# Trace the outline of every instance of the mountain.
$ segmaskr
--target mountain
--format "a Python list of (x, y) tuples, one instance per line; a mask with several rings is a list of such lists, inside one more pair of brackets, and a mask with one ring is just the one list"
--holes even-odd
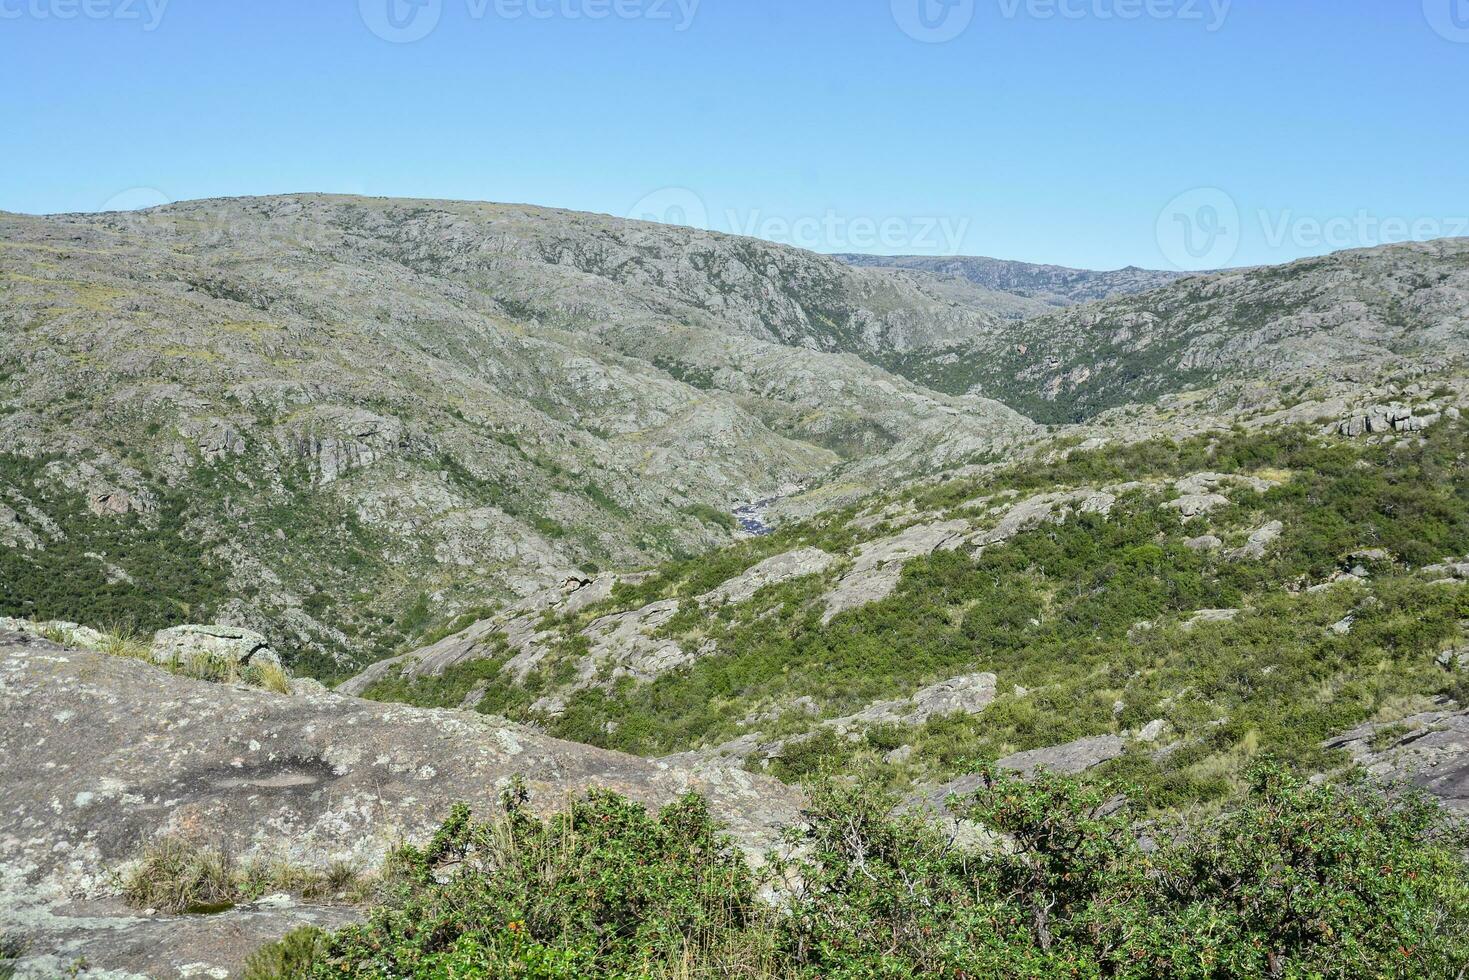
[(1442, 369), (1460, 361), (1469, 348), (1469, 239), (1449, 239), (1344, 252), (1285, 265), (1187, 277), (1160, 289), (1059, 311), (968, 342), (895, 357), (889, 365), (906, 376), (943, 391), (981, 393), (1001, 400), (1042, 422), (1078, 421), (1125, 404), (1151, 401), (1165, 394), (1224, 385), (1232, 398), (1251, 383), (1305, 391), (1330, 380), (1365, 381), (1396, 371), (1429, 366)]
[[(1182, 273), (1139, 269), (1133, 266), (1113, 271), (1095, 271), (982, 257), (884, 256), (851, 254), (833, 256), (855, 267), (912, 271), (936, 277), (963, 280), (997, 297), (1019, 297), (1031, 302), (1009, 308), (1032, 316), (1052, 309), (1107, 299), (1114, 296), (1141, 293), (1162, 287), (1186, 275)], [(996, 300), (999, 309), (1005, 309), (1002, 301)]]
[[(1151, 274), (861, 267), (749, 239), (525, 206), (300, 196), (196, 202), (125, 215), (0, 216), (0, 691), (0, 868), (0, 975), (230, 976), (592, 974), (926, 975), (1091, 972), (1171, 976), (1179, 961), (1130, 943), (1140, 920), (1167, 924), (1170, 950), (1198, 941), (1200, 916), (1227, 924), (1241, 976), (1279, 972), (1278, 936), (1314, 936), (1310, 964), (1460, 964), (1469, 940), (1432, 915), (1463, 895), (1462, 845), (1449, 824), (1469, 810), (1469, 373), (1469, 241), (1400, 246), (1142, 286)], [(1242, 932), (1232, 924), (1303, 853), (1341, 870), (1275, 903), (1310, 910)], [(1074, 882), (1107, 882), (1085, 911), (1051, 915)], [(1430, 795), (1382, 794), (1345, 776), (1363, 767)]]
[(731, 508), (814, 482), (845, 459), (882, 472), (910, 472), (1027, 437), (1036, 427), (995, 401), (929, 392), (858, 357), (960, 341), (994, 329), (995, 320), (932, 289), (763, 242), (569, 212), (529, 207), (308, 196), (183, 203), (140, 213), (0, 218), (0, 588), (0, 613), (152, 628), (219, 619), (258, 629), (324, 677), (385, 655), (433, 621), (520, 597), (571, 576), (695, 553), (732, 538)]

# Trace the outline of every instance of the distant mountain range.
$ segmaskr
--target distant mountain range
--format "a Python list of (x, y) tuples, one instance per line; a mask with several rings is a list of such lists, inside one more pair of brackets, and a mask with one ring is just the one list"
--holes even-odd
[(1043, 313), (1047, 307), (1063, 307), (1156, 289), (1183, 277), (1183, 273), (1149, 270), (1133, 267), (1103, 272), (982, 257), (878, 256), (841, 253), (835, 257), (855, 267), (899, 269), (961, 279), (987, 290), (1036, 301), (1028, 310)]

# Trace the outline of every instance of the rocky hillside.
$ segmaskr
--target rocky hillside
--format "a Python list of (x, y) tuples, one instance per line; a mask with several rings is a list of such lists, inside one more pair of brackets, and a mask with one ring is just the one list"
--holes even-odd
[(894, 369), (943, 391), (985, 393), (1043, 422), (1081, 421), (1113, 407), (1192, 389), (1220, 388), (1215, 407), (1232, 405), (1253, 380), (1306, 397), (1319, 386), (1339, 379), (1360, 382), (1399, 370), (1442, 369), (1459, 362), (1469, 349), (1469, 240), (1455, 239), (1340, 253), (1281, 266), (1189, 277), (1151, 292), (1119, 297), (1025, 321), (1002, 335), (990, 335), (965, 344), (894, 358)]
[(861, 267), (767, 242), (529, 206), (305, 196), (192, 202), (139, 213), (0, 218), (0, 614), (139, 630), (215, 621), (260, 631), (295, 666), (335, 679), (568, 581), (699, 554), (737, 539), (733, 508), (778, 497), (776, 515), (807, 517), (914, 478), (1030, 452), (1049, 423), (1096, 417), (1139, 401), (1156, 407), (1107, 422), (1161, 432), (1179, 421), (1358, 395), (1362, 386), (1451, 365), (1465, 343), (1465, 242), (1449, 242), (1349, 253), (1284, 267), (1205, 276), (1021, 321), (1011, 318), (1048, 304), (1140, 289), (1167, 276), (1130, 270), (1109, 275), (963, 260), (942, 276), (918, 267)]
[[(884, 256), (845, 254), (834, 257), (858, 268), (906, 270), (944, 279), (957, 279), (969, 283), (994, 296), (994, 311), (1011, 316), (1033, 316), (1063, 307), (1145, 292), (1162, 287), (1182, 278), (1183, 274), (1130, 267), (1113, 271), (1096, 271), (979, 257), (953, 256)], [(1013, 300), (1017, 297), (1028, 302), (1020, 305)]]
[[(715, 759), (796, 780), (830, 767), (880, 766), (893, 785), (941, 787), (984, 761), (1027, 774), (1039, 768), (1128, 780), (1164, 808), (1213, 801), (1231, 790), (1249, 760), (1264, 754), (1318, 772), (1349, 761), (1335, 735), (1355, 725), (1377, 723), (1380, 749), (1423, 725), (1408, 719), (1450, 710), (1469, 696), (1465, 585), (1469, 578), (1469, 428), (1459, 415), (1469, 393), (1459, 380), (1385, 408), (1366, 407), (1308, 423), (1264, 419), (1176, 439), (1096, 437), (1081, 445), (1066, 441), (1026, 463), (994, 463), (925, 480), (710, 556), (634, 576), (608, 575), (572, 592), (553, 591), (396, 661), (377, 665), (343, 688), (373, 698), (508, 714), (567, 738), (680, 761)], [(1443, 793), (1462, 795), (1462, 767), (1449, 766)]]
[(325, 676), (387, 654), (430, 624), (583, 574), (699, 552), (732, 538), (731, 508), (816, 481), (841, 461), (860, 457), (869, 472), (910, 472), (1027, 437), (1035, 427), (997, 402), (935, 394), (854, 356), (963, 339), (992, 328), (993, 318), (932, 290), (791, 249), (730, 237), (539, 208), (303, 196), (187, 203), (141, 213), (0, 219), (0, 613), (152, 629), (183, 622), (224, 621), (261, 630), (289, 658)]

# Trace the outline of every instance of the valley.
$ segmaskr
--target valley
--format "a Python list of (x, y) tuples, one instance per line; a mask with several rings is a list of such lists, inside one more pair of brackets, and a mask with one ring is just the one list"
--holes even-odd
[[(1224, 881), (1276, 888), (1265, 853), (1309, 815), (1422, 873), (1398, 891), (1368, 893), (1372, 854), (1334, 851), (1311, 895), (1412, 926), (1423, 977), (1457, 962), (1466, 946), (1459, 821), (1469, 810), (1469, 240), (1439, 240), (1218, 273), (1096, 272), (989, 259), (828, 256), (712, 232), (522, 205), (291, 195), (198, 201), (127, 213), (0, 217), (0, 793), (16, 803), (0, 821), (0, 938), (23, 934), (28, 976), (93, 963), (117, 976), (479, 975), (537, 964), (530, 976), (690, 976), (679, 963), (746, 976), (997, 975), (1020, 961), (1029, 975), (1166, 976), (1228, 948), (1246, 975), (1270, 975), (1264, 925)], [(1304, 972), (1341, 961), (1393, 976), (1348, 922), (1294, 946)], [(869, 959), (881, 936), (894, 936), (884, 974)]]

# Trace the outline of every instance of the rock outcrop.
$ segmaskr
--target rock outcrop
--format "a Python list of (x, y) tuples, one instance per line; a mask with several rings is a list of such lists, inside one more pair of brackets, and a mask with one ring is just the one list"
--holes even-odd
[[(145, 843), (166, 834), (190, 835), (239, 857), (271, 857), (317, 868), (342, 859), (370, 868), (399, 840), (422, 840), (461, 799), (488, 813), (511, 777), (524, 776), (538, 808), (555, 809), (567, 795), (602, 786), (657, 805), (689, 790), (702, 792), (739, 842), (757, 850), (770, 843), (777, 828), (798, 820), (799, 794), (773, 780), (723, 768), (678, 768), (561, 741), (471, 714), (378, 704), (330, 693), (303, 691), (290, 697), (185, 679), (138, 661), (60, 646), (20, 634), (0, 633), (0, 908), (0, 931), (28, 933), (33, 955), (86, 954), (93, 969), (124, 968), (152, 977), (152, 967), (176, 961), (205, 925), (169, 932), (109, 904), (116, 887), (113, 876)], [(252, 938), (272, 939), (301, 918), (281, 915), (251, 918), (248, 910), (229, 922), (254, 922)], [(200, 972), (239, 964), (209, 962), (199, 951)], [(142, 948), (157, 941), (164, 947), (140, 959)], [(116, 964), (98, 957), (116, 950)]]
[(949, 679), (924, 688), (907, 698), (877, 702), (852, 715), (831, 720), (827, 724), (841, 731), (856, 730), (882, 724), (922, 725), (932, 718), (956, 713), (979, 714), (995, 700), (997, 677), (992, 673), (977, 673)]
[(243, 628), (212, 625), (183, 625), (159, 631), (154, 637), (149, 656), (157, 662), (187, 661), (190, 657), (201, 656), (221, 659), (237, 665), (280, 665), (280, 659), (263, 635)]
[(1446, 709), (1414, 715), (1394, 723), (1369, 723), (1327, 741), (1324, 747), (1347, 750), (1357, 764), (1378, 777), (1406, 782), (1425, 790), (1456, 811), (1469, 815), (1469, 712)]

